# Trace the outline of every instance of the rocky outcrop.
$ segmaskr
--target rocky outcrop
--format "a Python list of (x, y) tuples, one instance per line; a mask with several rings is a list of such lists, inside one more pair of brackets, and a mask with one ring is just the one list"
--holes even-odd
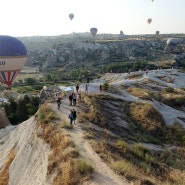
[(3, 128), (8, 127), (6, 126), (10, 125), (10, 123), (3, 108), (0, 110), (0, 129)]

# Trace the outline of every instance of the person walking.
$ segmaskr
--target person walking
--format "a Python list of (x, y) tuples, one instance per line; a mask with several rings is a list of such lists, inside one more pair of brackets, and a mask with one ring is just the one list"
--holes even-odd
[(60, 110), (61, 100), (60, 96), (57, 101), (57, 106), (58, 110)]
[(85, 93), (88, 93), (88, 84), (86, 82), (85, 89)]
[(72, 112), (73, 116), (73, 122), (75, 125), (75, 123), (77, 116), (75, 109), (74, 108)]
[(101, 94), (102, 91), (102, 85), (100, 83), (100, 85), (99, 89)]
[(76, 106), (76, 94), (74, 92), (72, 96), (73, 105)]
[(72, 125), (73, 119), (73, 111), (72, 109), (68, 117), (70, 120), (70, 125)]
[(73, 97), (71, 93), (70, 92), (69, 98), (69, 102), (72, 107), (72, 103)]
[(91, 79), (87, 78), (87, 85), (89, 85), (90, 80)]
[(78, 94), (79, 87), (77, 83), (76, 87), (76, 91)]

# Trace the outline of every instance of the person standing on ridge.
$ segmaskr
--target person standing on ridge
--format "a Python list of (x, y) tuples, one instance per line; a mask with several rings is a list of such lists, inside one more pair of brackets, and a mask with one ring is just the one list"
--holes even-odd
[(60, 96), (57, 101), (57, 106), (58, 110), (60, 110), (61, 100)]
[(76, 91), (78, 94), (79, 87), (77, 83), (76, 87)]
[(89, 83), (90, 79), (88, 77), (87, 79), (87, 85), (89, 85)]
[(85, 93), (88, 93), (88, 84), (86, 82), (85, 89)]

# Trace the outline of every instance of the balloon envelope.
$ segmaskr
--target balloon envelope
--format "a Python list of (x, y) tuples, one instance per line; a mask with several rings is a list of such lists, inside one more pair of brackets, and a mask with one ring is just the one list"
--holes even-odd
[(176, 38), (169, 38), (167, 41), (167, 45), (170, 46), (175, 46), (179, 44), (180, 42), (181, 44), (182, 39)]
[(91, 28), (90, 31), (92, 36), (94, 37), (97, 33), (98, 29), (96, 28)]
[(156, 31), (156, 35), (159, 35), (160, 32), (158, 31)]
[(150, 17), (147, 21), (149, 25), (152, 21), (152, 20)]
[(74, 18), (74, 14), (72, 13), (71, 14), (70, 12), (69, 17), (71, 20)]
[(22, 67), (25, 63), (27, 58), (27, 52), (26, 48), (23, 43), (19, 40), (15, 38), (10, 36), (6, 36), (0, 35), (0, 81), (9, 86), (10, 86)]

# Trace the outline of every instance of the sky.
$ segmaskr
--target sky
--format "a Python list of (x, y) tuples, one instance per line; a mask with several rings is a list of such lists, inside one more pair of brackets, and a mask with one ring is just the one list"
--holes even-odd
[[(185, 33), (185, 15), (184, 11), (185, 5), (185, 0), (152, 0), (127, 0), (0, 0), (0, 35), (21, 36), (52, 36), (56, 35), (69, 34), (74, 32), (78, 33), (85, 32), (89, 32), (90, 28), (94, 27), (98, 29), (98, 33), (113, 34), (119, 34), (121, 30), (125, 35), (146, 34), (153, 34), (159, 30), (161, 34), (172, 33)], [(69, 15), (71, 13), (75, 14), (73, 20), (70, 20)], [(149, 25), (147, 19), (152, 17), (152, 21)]]

